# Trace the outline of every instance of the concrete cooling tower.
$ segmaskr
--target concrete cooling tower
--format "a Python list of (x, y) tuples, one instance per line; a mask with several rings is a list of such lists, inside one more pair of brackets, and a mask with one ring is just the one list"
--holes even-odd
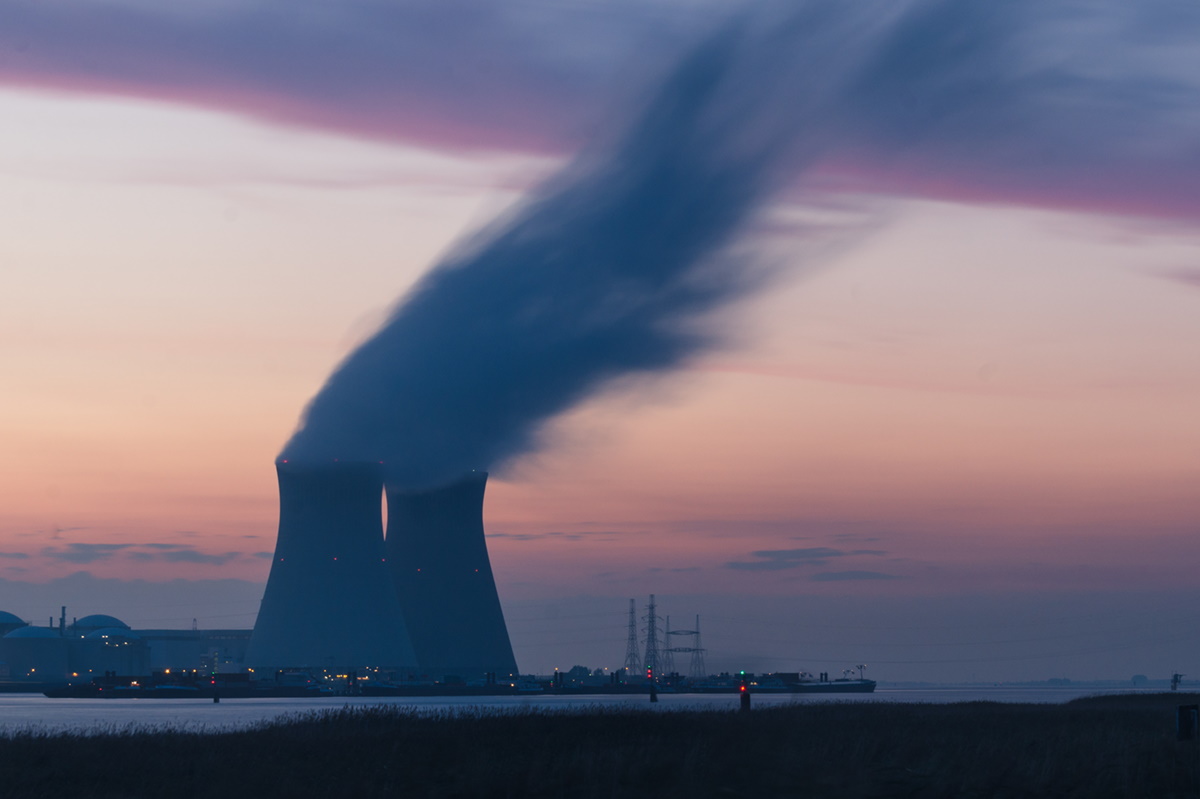
[(450, 674), (472, 680), (491, 672), (501, 678), (518, 672), (486, 549), (482, 511), (487, 472), (474, 472), (455, 483), (421, 491), (388, 486), (387, 559), (421, 671), (437, 678)]
[(416, 660), (385, 559), (382, 513), (382, 466), (358, 463), (299, 464), (282, 461), (277, 464), (280, 498), (279, 530), (274, 558), (260, 609), (246, 655), (246, 664), (254, 668), (309, 667), (352, 669), (370, 666), (413, 668)]

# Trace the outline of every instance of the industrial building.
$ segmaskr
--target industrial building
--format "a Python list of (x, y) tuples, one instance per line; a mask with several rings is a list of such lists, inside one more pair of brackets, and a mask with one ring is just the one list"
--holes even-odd
[(33, 626), (10, 613), (0, 612), (0, 681), (12, 683), (54, 683), (113, 672), (124, 675), (137, 675), (170, 669), (195, 669), (207, 671), (235, 671), (240, 669), (250, 635), (249, 630), (134, 630), (117, 618), (103, 614), (89, 615), (66, 624), (65, 609), (58, 625)]
[(246, 665), (261, 668), (307, 668), (352, 669), (373, 666), (416, 669), (417, 665), (401, 608), (386, 564), (382, 514), (383, 473), (381, 465), (358, 463), (299, 464), (282, 461), (276, 464), (279, 488), (280, 510), (277, 543), (265, 591), (247, 653)]
[(388, 562), (419, 666), (426, 674), (468, 676), (517, 674), (517, 668), (487, 552), (482, 516), (487, 472), (473, 472), (458, 481), (435, 489), (416, 490), (388, 487), (387, 496), (388, 517), (385, 543)]

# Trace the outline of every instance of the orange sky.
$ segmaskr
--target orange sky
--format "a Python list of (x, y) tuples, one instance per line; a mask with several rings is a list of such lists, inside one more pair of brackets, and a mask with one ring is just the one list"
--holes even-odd
[[(793, 226), (775, 225), (754, 247), (784, 270), (768, 290), (713, 320), (730, 329), (730, 345), (680, 373), (598, 397), (553, 426), (545, 450), (493, 479), (487, 508), (490, 530), (506, 534), (622, 529), (640, 536), (614, 554), (581, 541), (557, 547), (493, 538), (498, 573), (522, 575), (550, 564), (565, 582), (588, 584), (596, 560), (633, 570), (646, 557), (705, 567), (711, 591), (772, 591), (760, 575), (722, 568), (756, 550), (786, 549), (797, 535), (825, 542), (843, 526), (881, 536), (889, 556), (869, 570), (898, 575), (888, 591), (957, 590), (953, 575), (912, 581), (923, 562), (959, 568), (961, 542), (983, 538), (995, 563), (1017, 562), (1030, 540), (1048, 534), (1118, 541), (1144, 536), (1186, 537), (1198, 512), (1200, 378), (1192, 344), (1200, 330), (1200, 290), (1174, 277), (1196, 258), (1194, 231), (1011, 207), (874, 200), (862, 213), (883, 226), (859, 237), (853, 224), (814, 237)], [(102, 576), (264, 579), (274, 532), (273, 457), (330, 367), (376, 325), (387, 307), (456, 236), (487, 219), (548, 162), (494, 158), (465, 159), (254, 125), (207, 112), (10, 92), (0, 98), (15, 120), (7, 139), (2, 205), (20, 224), (4, 246), (3, 370), (8, 377), (0, 414), (9, 456), (0, 467), (6, 495), (0, 518), (1, 577), (45, 580), (83, 567)], [(1104, 567), (1132, 586), (1161, 580), (1114, 546)], [(167, 562), (126, 556), (145, 543), (175, 545), (212, 558)], [(131, 545), (91, 562), (71, 556), (71, 544)], [(373, 170), (384, 179), (357, 184), (339, 178)], [(92, 120), (87, 134), (62, 127), (75, 116)], [(803, 207), (779, 208), (778, 220), (805, 219)], [(1065, 568), (1075, 549), (1046, 553)], [(632, 581), (646, 593), (660, 577), (647, 575)]]
[[(551, 425), (542, 451), (492, 477), (486, 513), (500, 594), (515, 606), (563, 595), (816, 596), (926, 597), (1118, 588), (1131, 592), (1193, 586), (1200, 513), (1200, 360), (1200, 236), (1193, 227), (1014, 206), (846, 196), (848, 219), (816, 234), (796, 223), (819, 215), (796, 200), (778, 207), (747, 248), (782, 271), (768, 289), (712, 320), (729, 331), (728, 346), (653, 382), (618, 387)], [(485, 222), (555, 164), (554, 159), (492, 154), (462, 156), (261, 124), (213, 112), (141, 101), (0, 90), (0, 212), (9, 224), (0, 245), (0, 441), (0, 579), (45, 582), (81, 571), (124, 580), (266, 579), (276, 517), (273, 459), (329, 370), (376, 326), (390, 305), (456, 237)], [(838, 550), (824, 560), (802, 550)]]

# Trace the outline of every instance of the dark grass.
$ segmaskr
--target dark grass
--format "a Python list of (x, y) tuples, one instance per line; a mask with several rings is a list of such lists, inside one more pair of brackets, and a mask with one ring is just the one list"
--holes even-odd
[(631, 797), (894, 797), (1195, 797), (1200, 795), (1200, 743), (1175, 741), (1175, 706), (1200, 702), (1197, 694), (1101, 696), (1058, 705), (975, 702), (958, 704), (826, 703), (756, 709), (750, 712), (605, 709), (569, 712), (536, 710), (419, 714), (388, 706), (358, 707), (278, 721), (238, 732), (208, 733), (129, 729), (97, 735), (20, 733), (0, 740), (0, 795), (7, 797)]

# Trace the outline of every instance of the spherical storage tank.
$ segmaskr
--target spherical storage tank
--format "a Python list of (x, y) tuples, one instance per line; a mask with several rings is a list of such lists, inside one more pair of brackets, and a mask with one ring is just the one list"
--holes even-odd
[(141, 636), (134, 632), (129, 627), (107, 627), (93, 630), (84, 636), (87, 639), (94, 640), (109, 639), (121, 641), (133, 641), (140, 640)]
[(123, 630), (130, 630), (129, 626), (122, 621), (112, 616), (104, 614), (92, 614), (76, 620), (72, 626), (77, 635), (85, 635), (93, 631), (108, 628), (115, 628)]
[(8, 664), (10, 679), (20, 681), (52, 682), (66, 679), (68, 666), (68, 642), (57, 630), (46, 627), (23, 626), (8, 633), (0, 639), (0, 659)]
[(11, 613), (0, 611), (0, 637), (15, 629), (27, 626), (27, 623), (15, 615)]

